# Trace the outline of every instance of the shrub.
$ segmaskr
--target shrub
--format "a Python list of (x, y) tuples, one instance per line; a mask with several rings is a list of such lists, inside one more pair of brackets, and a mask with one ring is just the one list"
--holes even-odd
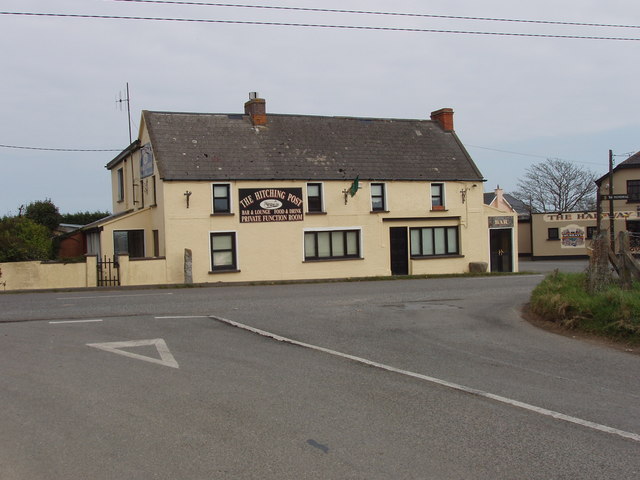
[(3, 217), (0, 221), (0, 262), (8, 262), (38, 260), (45, 260), (51, 258), (52, 254), (52, 244), (51, 235), (47, 227), (38, 224), (28, 218), (22, 217)]

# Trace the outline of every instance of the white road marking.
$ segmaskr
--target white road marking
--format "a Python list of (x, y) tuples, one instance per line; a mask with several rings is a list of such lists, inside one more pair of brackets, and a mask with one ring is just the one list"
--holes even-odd
[(158, 296), (173, 295), (172, 291), (166, 293), (144, 294), (131, 294), (109, 295), (89, 296), (67, 297), (60, 297), (56, 300), (68, 300), (91, 299), (110, 298), (133, 297), (154, 296)]
[[(129, 341), (85, 344), (88, 346), (100, 349), (101, 350), (140, 360), (146, 361), (174, 368), (179, 368), (179, 365), (167, 347), (166, 342), (162, 339), (151, 339), (147, 340)], [(148, 346), (154, 344), (160, 357), (160, 359), (125, 351), (119, 349), (143, 346)]]
[(473, 395), (486, 398), (505, 404), (539, 414), (561, 420), (595, 430), (640, 442), (640, 435), (564, 414), (480, 390), (433, 377), (401, 369), (322, 347), (301, 342), (220, 317), (210, 316), (210, 318), (247, 331), (282, 342), (291, 344), (318, 351), (373, 367), (415, 378)]
[(209, 316), (203, 315), (194, 315), (192, 316), (157, 316), (153, 318), (158, 319), (186, 319), (205, 318), (209, 318)]
[(65, 324), (82, 323), (101, 322), (104, 320), (100, 319), (87, 319), (83, 320), (76, 320), (56, 321), (49, 321), (49, 324)]

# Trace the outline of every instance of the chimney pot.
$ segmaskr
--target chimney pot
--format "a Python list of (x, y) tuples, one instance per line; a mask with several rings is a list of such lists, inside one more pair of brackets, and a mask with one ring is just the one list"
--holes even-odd
[(445, 131), (454, 131), (453, 116), (454, 111), (450, 108), (443, 108), (438, 110), (431, 113), (431, 120), (437, 122), (441, 128)]

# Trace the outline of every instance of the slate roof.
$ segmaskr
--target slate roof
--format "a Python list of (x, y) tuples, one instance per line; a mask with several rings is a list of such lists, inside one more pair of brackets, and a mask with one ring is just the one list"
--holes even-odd
[(143, 115), (150, 137), (159, 176), (165, 180), (351, 180), (357, 175), (366, 180), (457, 180), (484, 181), (481, 174), (454, 132), (446, 132), (433, 120), (379, 119), (268, 114), (267, 126), (254, 127), (246, 115), (160, 112), (144, 111)]
[(617, 167), (618, 168), (635, 168), (640, 167), (640, 152), (637, 152), (624, 161), (620, 163)]
[[(530, 214), (528, 207), (525, 203), (512, 195), (507, 193), (503, 193), (503, 197), (516, 212), (521, 219), (529, 218)], [(496, 197), (495, 192), (488, 192), (483, 194), (484, 196), (484, 204), (490, 205)]]
[(517, 213), (521, 217), (529, 217), (530, 213), (528, 206), (524, 202), (510, 194), (506, 193), (502, 195)]
[[(620, 169), (636, 168), (640, 168), (640, 153), (639, 151), (622, 162), (613, 169), (614, 172)], [(595, 182), (599, 187), (604, 179), (608, 178), (609, 174), (606, 173), (595, 181)]]

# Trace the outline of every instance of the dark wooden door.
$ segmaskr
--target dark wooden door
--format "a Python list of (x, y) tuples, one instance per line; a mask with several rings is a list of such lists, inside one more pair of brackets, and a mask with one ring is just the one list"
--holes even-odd
[(407, 227), (390, 227), (390, 247), (391, 269), (392, 275), (408, 275), (409, 271), (409, 263), (408, 236)]
[(490, 249), (491, 271), (494, 272), (513, 272), (512, 249), (512, 229), (490, 229)]

